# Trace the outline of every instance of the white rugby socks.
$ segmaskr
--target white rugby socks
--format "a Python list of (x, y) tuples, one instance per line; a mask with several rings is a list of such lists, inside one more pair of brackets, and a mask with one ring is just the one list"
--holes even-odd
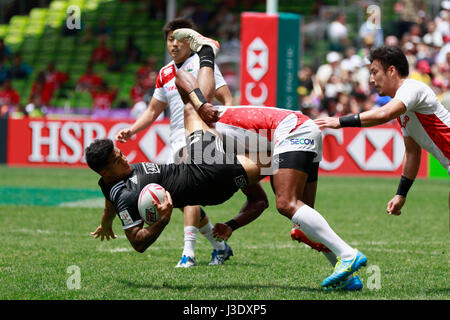
[(182, 255), (188, 256), (194, 258), (195, 256), (195, 246), (197, 238), (198, 229), (196, 227), (192, 226), (188, 226), (184, 227), (184, 249)]
[(352, 258), (355, 254), (355, 250), (340, 238), (331, 228), (323, 217), (314, 209), (306, 205), (304, 205), (299, 208), (292, 218), (292, 222), (300, 226), (300, 228), (310, 240), (321, 243), (328, 247), (336, 256), (340, 256), (343, 261)]
[(217, 241), (215, 237), (213, 235), (213, 227), (209, 220), (204, 226), (199, 229), (199, 230), (203, 235), (207, 239), (208, 239), (213, 246), (215, 250), (224, 250), (225, 248), (225, 242), (223, 241)]

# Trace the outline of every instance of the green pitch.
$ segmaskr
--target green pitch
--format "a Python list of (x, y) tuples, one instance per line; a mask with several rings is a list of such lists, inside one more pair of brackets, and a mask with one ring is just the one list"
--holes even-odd
[[(210, 259), (211, 249), (209, 242), (199, 234), (196, 248), (197, 268), (179, 270), (174, 268), (180, 257), (183, 245), (183, 223), (181, 211), (175, 209), (171, 222), (156, 243), (142, 254), (133, 251), (121, 228), (118, 218), (113, 226), (119, 238), (109, 242), (92, 239), (89, 235), (99, 225), (103, 202), (95, 174), (85, 169), (28, 169), (0, 167), (0, 299), (114, 299), (239, 300), (243, 299), (272, 300), (335, 299), (450, 299), (449, 266), (449, 226), (448, 197), (450, 186), (449, 179), (419, 180), (415, 182), (401, 216), (396, 217), (385, 214), (386, 205), (395, 192), (398, 179), (320, 177), (316, 207), (325, 217), (335, 231), (345, 240), (368, 256), (368, 266), (359, 272), (365, 287), (361, 292), (323, 292), (320, 287), (321, 282), (333, 270), (324, 256), (304, 245), (290, 239), (291, 223), (276, 212), (273, 195), (269, 184), (264, 183), (271, 205), (258, 220), (234, 233), (229, 241), (235, 254), (225, 265), (213, 267), (207, 265)], [(223, 222), (236, 215), (244, 200), (242, 194), (238, 194), (221, 206), (205, 208), (212, 222)]]

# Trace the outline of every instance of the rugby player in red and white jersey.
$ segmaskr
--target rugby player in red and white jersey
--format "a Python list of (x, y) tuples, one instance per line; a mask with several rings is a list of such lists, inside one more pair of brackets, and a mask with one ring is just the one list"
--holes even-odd
[[(376, 126), (397, 118), (402, 128), (405, 146), (405, 151), (402, 174), (396, 195), (388, 202), (387, 213), (400, 216), (402, 207), (405, 203), (407, 194), (417, 175), (419, 168), (422, 148), (432, 154), (450, 174), (450, 113), (440, 102), (430, 87), (423, 83), (413, 79), (408, 79), (409, 71), (408, 61), (399, 47), (383, 46), (372, 50), (369, 57), (370, 63), (370, 83), (374, 85), (380, 95), (389, 96), (393, 99), (382, 107), (368, 111), (338, 118), (324, 118), (316, 119), (315, 123), (321, 128), (362, 127)], [(449, 195), (449, 209), (450, 207), (450, 193)]]
[[(301, 113), (277, 108), (247, 106), (227, 107), (216, 109), (211, 105), (206, 103), (206, 99), (197, 96), (202, 94), (195, 78), (183, 70), (178, 70), (176, 84), (184, 102), (190, 101), (204, 120), (216, 121), (215, 128), (222, 136), (226, 150), (230, 153), (230, 144), (236, 149), (236, 153), (245, 152), (251, 160), (261, 166), (261, 175), (270, 175), (272, 184), (276, 197), (276, 205), (279, 212), (293, 222), (306, 243), (324, 253), (336, 271), (321, 284), (325, 287), (335, 286), (349, 290), (357, 290), (362, 288), (362, 283), (357, 275), (352, 273), (367, 262), (367, 258), (358, 250), (351, 247), (334, 232), (320, 213), (313, 208), (316, 194), (319, 162), (322, 156), (322, 138), (320, 130), (312, 120)], [(216, 224), (214, 232), (218, 237), (226, 239), (231, 235), (232, 231), (240, 226), (238, 216), (224, 224)], [(273, 172), (262, 171), (267, 163), (261, 163), (261, 158), (265, 158), (267, 151), (272, 164)], [(175, 37), (190, 36), (190, 30), (175, 30)], [(207, 74), (201, 74), (205, 77), (198, 80), (208, 78)], [(216, 117), (221, 113), (220, 120)]]
[[(186, 145), (186, 141), (184, 125), (184, 105), (175, 85), (175, 79), (176, 71), (180, 69), (186, 70), (197, 79), (201, 66), (208, 65), (214, 69), (214, 81), (200, 84), (210, 93), (205, 97), (210, 101), (215, 97), (225, 105), (231, 105), (232, 96), (220, 71), (213, 58), (211, 64), (207, 54), (202, 51), (192, 51), (188, 42), (179, 41), (173, 37), (173, 31), (180, 28), (193, 28), (194, 24), (190, 19), (178, 18), (167, 23), (163, 29), (168, 51), (173, 60), (160, 70), (153, 95), (148, 107), (142, 115), (131, 127), (122, 130), (116, 135), (116, 140), (123, 142), (131, 139), (133, 135), (149, 127), (158, 117), (164, 109), (168, 106), (170, 110), (170, 139), (171, 155), (168, 163), (177, 163), (183, 160), (183, 151)], [(225, 242), (216, 240), (212, 235), (213, 228), (204, 210), (197, 206), (189, 206), (183, 209), (184, 215), (184, 249), (177, 267), (189, 268), (196, 265), (195, 252), (195, 246), (198, 232), (204, 235), (214, 247), (210, 265), (220, 265), (233, 254), (231, 249)], [(252, 186), (253, 192), (265, 199), (265, 195), (261, 186)], [(205, 45), (204, 48), (213, 52), (214, 48)]]

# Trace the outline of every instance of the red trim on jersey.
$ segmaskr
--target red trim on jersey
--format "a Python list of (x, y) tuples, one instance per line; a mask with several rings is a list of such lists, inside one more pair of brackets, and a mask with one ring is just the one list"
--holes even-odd
[(444, 123), (434, 114), (430, 114), (428, 115), (415, 112), (416, 115), (419, 121), (422, 125), (424, 129), (431, 139), (441, 151), (447, 159), (450, 159), (450, 127)]

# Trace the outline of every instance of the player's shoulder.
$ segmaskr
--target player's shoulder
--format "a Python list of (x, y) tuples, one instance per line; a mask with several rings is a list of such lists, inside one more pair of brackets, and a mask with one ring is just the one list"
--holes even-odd
[(170, 62), (161, 68), (158, 74), (157, 83), (158, 84), (161, 86), (162, 86), (171, 80), (176, 76), (176, 72), (175, 65), (173, 61)]
[(423, 82), (415, 79), (409, 78), (407, 78), (400, 87), (404, 89), (405, 90), (424, 91), (427, 91), (431, 89), (430, 87)]
[(161, 168), (165, 166), (160, 164), (149, 162), (140, 162), (131, 165), (132, 171), (132, 172), (140, 174), (156, 174), (161, 172)]
[(401, 87), (402, 89), (403, 87), (403, 93), (406, 94), (413, 94), (414, 92), (414, 96), (421, 100), (426, 100), (431, 101), (434, 103), (437, 98), (436, 94), (434, 92), (431, 87), (421, 81), (414, 79), (406, 79)]

